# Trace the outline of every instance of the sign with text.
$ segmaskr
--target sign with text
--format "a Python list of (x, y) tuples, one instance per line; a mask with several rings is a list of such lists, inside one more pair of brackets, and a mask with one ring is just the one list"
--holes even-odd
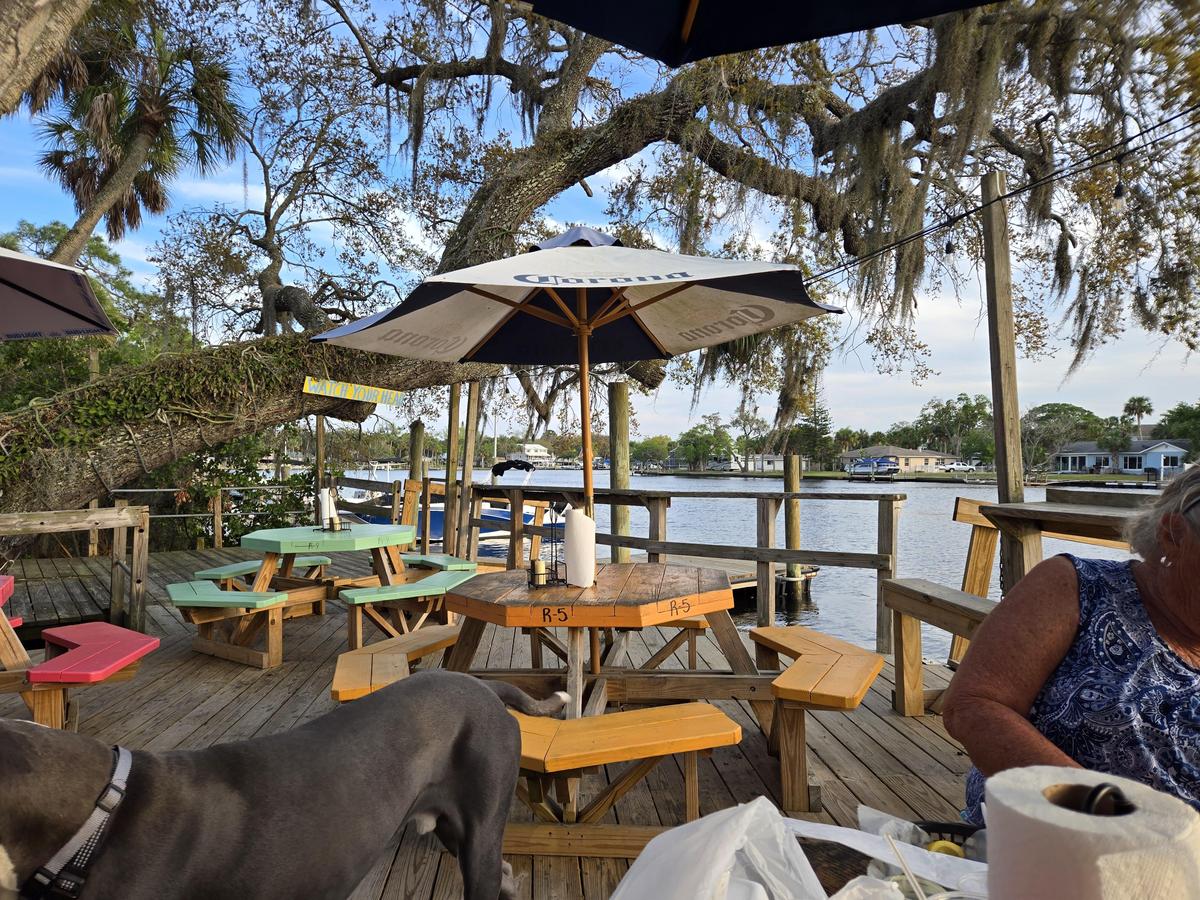
[(402, 394), (398, 391), (376, 387), (305, 376), (303, 391), (305, 393), (393, 406), (400, 405)]

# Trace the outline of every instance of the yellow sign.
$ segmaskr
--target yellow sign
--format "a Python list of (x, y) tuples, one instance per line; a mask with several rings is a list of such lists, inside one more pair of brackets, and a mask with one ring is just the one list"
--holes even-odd
[(396, 406), (401, 404), (401, 392), (382, 388), (306, 376), (303, 387), (304, 393)]

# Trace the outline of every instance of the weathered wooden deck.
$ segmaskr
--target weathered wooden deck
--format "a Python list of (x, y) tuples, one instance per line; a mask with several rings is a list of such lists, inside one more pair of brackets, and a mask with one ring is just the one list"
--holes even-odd
[[(165, 584), (190, 578), (193, 570), (251, 556), (246, 550), (157, 553), (150, 557), (147, 620), (163, 641), (161, 648), (145, 660), (135, 681), (81, 691), (79, 730), (108, 742), (146, 749), (194, 748), (283, 731), (333, 708), (329, 690), (337, 654), (345, 648), (345, 611), (331, 603), (329, 615), (287, 621), (284, 664), (266, 672), (191, 652), (192, 630), (166, 602)], [(852, 826), (859, 802), (910, 818), (953, 820), (963, 800), (963, 775), (970, 764), (958, 744), (947, 735), (939, 717), (901, 718), (890, 710), (893, 669), (888, 665), (860, 708), (850, 714), (827, 712), (810, 713), (807, 735), (811, 773), (821, 782), (824, 808), (818, 819)], [(49, 623), (99, 615), (107, 584), (107, 560), (38, 560), (15, 571), (19, 581), (9, 612)], [(745, 738), (738, 747), (719, 750), (701, 763), (701, 812), (705, 813), (764, 795), (778, 802), (779, 770), (747, 708), (735, 701), (717, 704), (743, 725)], [(462, 896), (457, 867), (432, 836), (418, 837), (408, 828), (368, 874), (354, 895), (355, 900), (386, 898), (449, 898)], [(522, 898), (603, 898), (609, 896), (629, 864), (625, 860), (518, 856), (510, 858)], [(669, 759), (617, 803), (606, 822), (670, 826), (682, 821), (682, 771)], [(529, 642), (512, 630), (492, 628), (486, 633), (478, 655), (492, 668), (529, 665)], [(634, 662), (645, 661), (669, 638), (654, 627), (638, 634), (629, 647)], [(334, 555), (338, 574), (366, 574), (367, 554)], [(724, 667), (717, 646), (705, 637), (700, 644), (701, 666)], [(25, 715), (20, 700), (14, 695), (0, 698), (1, 716)], [(944, 683), (944, 670), (931, 666), (926, 676), (931, 687)], [(529, 821), (523, 809), (514, 808), (514, 820)], [(685, 658), (675, 658), (664, 667), (683, 667)]]

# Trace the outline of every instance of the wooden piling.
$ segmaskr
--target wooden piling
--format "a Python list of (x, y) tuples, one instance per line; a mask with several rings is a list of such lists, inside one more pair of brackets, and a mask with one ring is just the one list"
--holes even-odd
[[(610, 486), (615, 489), (628, 489), (630, 485), (629, 415), (629, 385), (625, 380), (611, 381), (608, 386), (610, 461)], [(614, 504), (611, 508), (611, 533), (615, 535), (630, 535), (630, 515), (629, 506)], [(613, 563), (630, 563), (630, 548), (613, 546), (611, 551)]]
[(421, 420), (417, 419), (410, 424), (409, 446), (410, 464), (409, 478), (416, 481), (421, 480), (424, 476), (423, 466), (425, 442), (425, 426)]
[(474, 381), (468, 384), (466, 413), (464, 427), (464, 449), (460, 495), (462, 499), (460, 505), (457, 545), (453, 551), (457, 556), (473, 550), (468, 543), (468, 538), (471, 532), (468, 522), (472, 505), (472, 486), (475, 451), (480, 411), (480, 382)]
[[(794, 550), (800, 548), (801, 543), (800, 532), (801, 518), (800, 501), (796, 499), (785, 500), (785, 534), (786, 548)], [(790, 453), (785, 455), (784, 482), (784, 491), (790, 493), (799, 492), (801, 488), (801, 460), (798, 454)], [(786, 563), (787, 580), (785, 591), (789, 596), (797, 596), (801, 589), (802, 566), (798, 563)]]
[[(983, 221), (985, 272), (998, 498), (1001, 503), (1024, 502), (1024, 480), (1016, 373), (1015, 340), (1007, 217), (1005, 202), (1000, 199), (1005, 192), (1005, 174), (991, 171), (982, 177)], [(1041, 557), (1041, 536), (1035, 525), (1005, 531), (1001, 536), (1001, 589), (1006, 594)]]
[(315, 524), (319, 526), (325, 525), (320, 519), (320, 506), (318, 498), (320, 493), (324, 486), (325, 472), (325, 417), (318, 414), (315, 418), (314, 488), (314, 512)]
[(453, 552), (457, 540), (459, 495), (457, 474), (460, 426), (460, 411), (461, 387), (459, 383), (452, 383), (449, 387), (449, 395), (444, 507), (442, 548), (444, 552)]

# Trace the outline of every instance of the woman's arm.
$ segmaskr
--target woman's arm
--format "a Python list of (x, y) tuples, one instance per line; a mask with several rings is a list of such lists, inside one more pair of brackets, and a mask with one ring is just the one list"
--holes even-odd
[(976, 767), (989, 776), (1006, 768), (1041, 764), (1072, 766), (1079, 765), (1036, 730), (1027, 717), (1040, 690), (1070, 649), (1079, 626), (1078, 580), (1073, 564), (1064, 557), (1052, 557), (1033, 568), (985, 619), (952, 681), (943, 708), (944, 724), (951, 735), (963, 743)]

